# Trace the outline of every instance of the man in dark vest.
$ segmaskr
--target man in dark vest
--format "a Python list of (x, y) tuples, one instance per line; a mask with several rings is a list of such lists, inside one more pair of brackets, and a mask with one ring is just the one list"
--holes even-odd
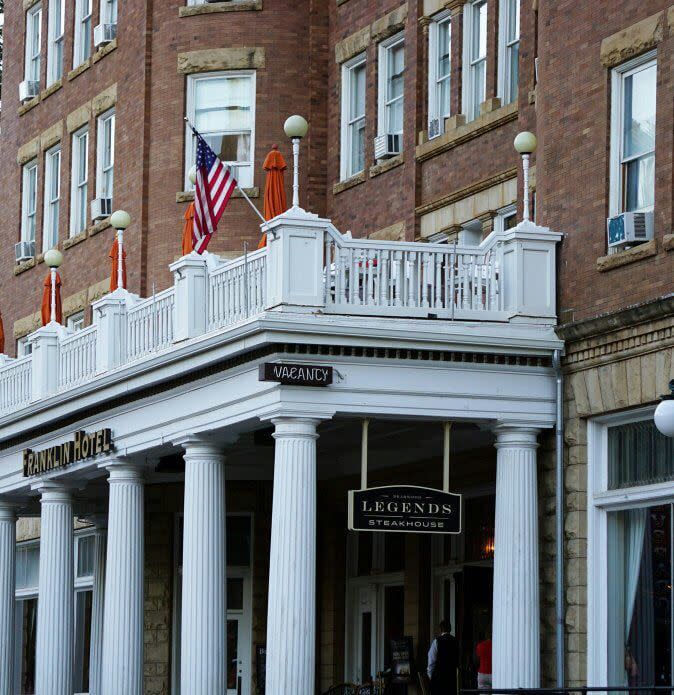
[(459, 663), (459, 651), (458, 642), (451, 632), (451, 626), (449, 620), (443, 620), (439, 626), (439, 636), (432, 643), (428, 655), (428, 667), (427, 672), (431, 682), (431, 695), (456, 695), (457, 689), (457, 671)]

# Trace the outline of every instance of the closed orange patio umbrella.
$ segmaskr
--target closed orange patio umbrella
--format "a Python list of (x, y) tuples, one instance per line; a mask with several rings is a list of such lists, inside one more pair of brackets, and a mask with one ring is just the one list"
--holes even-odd
[(192, 200), (188, 206), (184, 216), (185, 223), (183, 228), (182, 241), (182, 256), (186, 255), (192, 252), (194, 247), (193, 233), (193, 229), (195, 210), (195, 205)]
[[(46, 275), (43, 285), (43, 291), (41, 309), (42, 326), (46, 326), (51, 321), (51, 272)], [(55, 319), (57, 323), (62, 323), (62, 309), (61, 294), (60, 290), (61, 286), (61, 279), (59, 273), (55, 271)]]
[[(269, 220), (285, 212), (288, 208), (286, 200), (286, 195), (284, 183), (284, 172), (287, 166), (283, 156), (278, 149), (278, 145), (274, 144), (265, 159), (263, 167), (267, 173), (265, 184), (264, 201), (264, 216), (265, 220)], [(266, 233), (261, 238), (258, 248), (263, 248), (266, 244)]]
[[(114, 239), (109, 255), (111, 262), (110, 291), (112, 292), (118, 288), (118, 274), (119, 252), (119, 244), (117, 239)], [(126, 268), (126, 251), (122, 250), (122, 263), (123, 287), (125, 288), (127, 283)]]

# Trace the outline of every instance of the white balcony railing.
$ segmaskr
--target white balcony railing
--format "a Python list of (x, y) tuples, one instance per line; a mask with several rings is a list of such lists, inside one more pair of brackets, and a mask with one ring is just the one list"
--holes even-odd
[(174, 288), (170, 287), (162, 292), (141, 301), (130, 308), (128, 312), (127, 351), (127, 358), (129, 362), (146, 355), (169, 347), (173, 343), (174, 325)]
[(189, 254), (171, 265), (175, 284), (152, 297), (141, 299), (125, 290), (117, 290), (94, 303), (94, 325), (73, 335), (54, 323), (31, 334), (32, 355), (16, 360), (0, 355), (0, 413), (5, 414), (91, 380), (102, 374), (158, 352), (169, 350), (172, 346), (265, 314), (283, 312), (284, 320), (293, 321), (298, 315), (340, 314), (346, 316), (362, 316), (540, 324), (551, 326), (555, 324), (555, 247), (562, 235), (526, 222), (510, 230), (494, 233), (476, 247), (346, 238), (327, 221), (295, 209), (267, 223), (269, 246), (231, 261)]
[(28, 404), (31, 399), (31, 390), (32, 360), (30, 354), (17, 360), (13, 360), (0, 369), (0, 412), (7, 412), (18, 408)]
[(267, 248), (263, 248), (228, 263), (208, 275), (208, 310), (207, 325), (209, 330), (220, 328), (240, 321), (264, 311), (265, 304)]
[(96, 371), (96, 357), (97, 325), (92, 325), (61, 340), (59, 347), (59, 388), (67, 389), (75, 386), (93, 377)]

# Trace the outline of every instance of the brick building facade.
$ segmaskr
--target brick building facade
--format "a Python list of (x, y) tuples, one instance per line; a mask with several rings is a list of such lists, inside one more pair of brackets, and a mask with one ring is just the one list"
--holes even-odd
[[(605, 683), (620, 676), (610, 662), (620, 658), (587, 643), (601, 643), (609, 626), (600, 597), (609, 561), (597, 548), (623, 509), (595, 479), (598, 467), (615, 465), (600, 440), (623, 436), (615, 429), (647, 421), (674, 371), (674, 310), (673, 161), (674, 7), (659, 0), (583, 3), (536, 0), (309, 0), (300, 7), (289, 0), (230, 0), (219, 2), (127, 0), (119, 4), (116, 38), (96, 48), (92, 28), (105, 22), (106, 1), (64, 2), (62, 76), (54, 78), (50, 57), (55, 37), (49, 17), (54, 0), (22, 0), (5, 8), (5, 55), (0, 145), (0, 236), (9, 250), (26, 237), (26, 225), (34, 227), (35, 250), (17, 263), (12, 252), (0, 258), (0, 301), (8, 354), (14, 355), (19, 341), (38, 327), (49, 211), (48, 156), (61, 147), (56, 242), (65, 255), (62, 271), (65, 318), (85, 310), (84, 325), (91, 323), (89, 304), (107, 292), (113, 232), (105, 215), (94, 221), (89, 213), (100, 186), (102, 117), (115, 113), (113, 209), (127, 209), (133, 221), (125, 237), (129, 290), (146, 297), (172, 283), (167, 265), (179, 256), (183, 215), (191, 196), (185, 175), (191, 163), (183, 117), (191, 113), (196, 79), (210, 75), (241, 76), (252, 81), (248, 196), (262, 209), (264, 183), (263, 158), (274, 142), (292, 160), (282, 123), (291, 112), (305, 115), (311, 127), (301, 147), (300, 190), (305, 209), (330, 217), (340, 231), (382, 240), (477, 243), (495, 230), (509, 228), (522, 209), (522, 168), (511, 143), (520, 130), (536, 132), (539, 147), (532, 158), (532, 194), (536, 221), (564, 234), (557, 258), (559, 335), (565, 342), (565, 659), (567, 684)], [(168, 542), (174, 513), (180, 513), (180, 494), (171, 495), (170, 514), (152, 494), (148, 500), (146, 575), (146, 693), (168, 694), (170, 685), (173, 544)], [(339, 531), (327, 523), (320, 536), (341, 548), (336, 555), (319, 553), (320, 606), (317, 679), (323, 692), (346, 672), (345, 545)], [(555, 481), (553, 436), (543, 435), (539, 460), (542, 644), (542, 679), (548, 684), (555, 682)], [(414, 636), (421, 662), (434, 629), (430, 619), (435, 569), (422, 560), (430, 554), (424, 537), (410, 537), (405, 544), (405, 632)], [(653, 110), (644, 119), (655, 128), (640, 140), (638, 205), (628, 204), (628, 167), (623, 140), (625, 78), (654, 64)], [(253, 642), (263, 643), (266, 626), (266, 549), (271, 492), (242, 486), (240, 502), (262, 510), (255, 518), (254, 589)], [(209, 250), (231, 258), (258, 244), (258, 221), (243, 199), (235, 195)], [(653, 238), (617, 250), (607, 247), (606, 218), (633, 208), (653, 213)], [(74, 229), (76, 136), (88, 132), (86, 216)], [(30, 81), (27, 45), (31, 13), (40, 12), (38, 96), (19, 101), (19, 83)], [(87, 57), (77, 65), (77, 23), (83, 6), (92, 6)], [(663, 479), (635, 478), (616, 487), (658, 483), (650, 504), (664, 507), (673, 500)], [(27, 220), (27, 169), (37, 165), (33, 223)], [(391, 133), (400, 137), (384, 158), (375, 159), (375, 137)], [(24, 522), (20, 541), (36, 537), (35, 523)], [(337, 518), (342, 497), (329, 490)], [(650, 432), (657, 450), (667, 446)]]

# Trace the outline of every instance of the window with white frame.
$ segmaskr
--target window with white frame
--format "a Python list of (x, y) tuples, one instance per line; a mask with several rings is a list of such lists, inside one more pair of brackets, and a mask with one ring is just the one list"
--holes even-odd
[(498, 211), (494, 219), (494, 231), (506, 231), (513, 228), (517, 225), (517, 220), (516, 216), (517, 210), (516, 205), (512, 204)]
[(32, 353), (32, 343), (29, 343), (28, 336), (24, 336), (16, 341), (16, 352), (17, 358), (24, 357)]
[(25, 60), (24, 79), (28, 81), (40, 82), (41, 48), (41, 16), (42, 18), (41, 4), (37, 4), (28, 10), (26, 14), (25, 53)]
[(450, 91), (451, 55), (451, 12), (444, 12), (433, 17), (429, 27), (429, 90), (428, 94), (429, 110), (429, 123), (435, 119), (443, 119), (450, 116)]
[(87, 226), (88, 170), (88, 128), (83, 128), (72, 135), (71, 170), (71, 203), (70, 226), (70, 236), (76, 236), (86, 230)]
[(97, 146), (96, 196), (97, 198), (106, 199), (113, 199), (114, 172), (115, 123), (115, 110), (104, 113), (98, 119)]
[(346, 179), (362, 171), (365, 165), (365, 114), (366, 92), (366, 54), (361, 54), (342, 65), (342, 125), (341, 148), (341, 178)]
[(68, 316), (66, 320), (66, 325), (70, 330), (75, 332), (83, 329), (84, 325), (85, 315), (84, 309)]
[(517, 98), (518, 94), (519, 59), (520, 21), (520, 0), (500, 0), (499, 17), (498, 94), (503, 104), (513, 103)]
[[(221, 72), (191, 75), (187, 79), (187, 116), (222, 162), (230, 166), (240, 186), (244, 188), (253, 186), (254, 129), (255, 121), (255, 72)], [(196, 138), (187, 125), (186, 130), (186, 159), (185, 186), (187, 191), (192, 188), (188, 174), (196, 159)]]
[(654, 205), (656, 100), (657, 64), (654, 52), (619, 66), (612, 71), (611, 138), (610, 215), (616, 215), (622, 212), (652, 210)]
[(101, 0), (100, 13), (101, 19), (101, 23), (106, 24), (116, 24), (118, 17), (118, 5), (117, 0)]
[(464, 36), (463, 59), (464, 68), (463, 81), (463, 111), (468, 121), (472, 120), (480, 114), (480, 105), (486, 98), (487, 30), (487, 0), (475, 0), (464, 5)]
[[(16, 553), (14, 676), (14, 692), (18, 695), (31, 695), (35, 692), (35, 669), (39, 576), (39, 542), (17, 544)], [(94, 554), (95, 537), (90, 530), (77, 534), (74, 540), (74, 592), (75, 652), (73, 676), (74, 693), (83, 695), (89, 692), (89, 676)]]
[(64, 37), (65, 23), (65, 0), (50, 0), (49, 7), (48, 36), (47, 77), (47, 87), (62, 78), (63, 72)]
[(588, 432), (590, 503), (588, 541), (588, 681), (631, 687), (671, 683), (673, 674), (672, 637), (674, 596), (672, 592), (672, 560), (674, 556), (674, 494), (671, 482), (674, 478), (674, 440), (658, 433), (653, 421), (653, 409), (649, 408), (590, 421)]
[(77, 67), (86, 61), (91, 56), (91, 34), (92, 12), (92, 0), (76, 0), (75, 7), (75, 24), (73, 54), (73, 68)]
[(37, 187), (38, 167), (37, 160), (34, 160), (24, 165), (22, 176), (22, 206), (21, 241), (35, 241), (36, 231), (37, 191)]
[(403, 126), (404, 82), (405, 54), (404, 35), (401, 33), (379, 44), (378, 63), (379, 76), (378, 87), (378, 134), (402, 134)]
[(44, 214), (42, 248), (44, 252), (55, 247), (58, 242), (59, 214), (60, 206), (60, 179), (61, 157), (61, 148), (60, 144), (47, 151), (45, 158)]

